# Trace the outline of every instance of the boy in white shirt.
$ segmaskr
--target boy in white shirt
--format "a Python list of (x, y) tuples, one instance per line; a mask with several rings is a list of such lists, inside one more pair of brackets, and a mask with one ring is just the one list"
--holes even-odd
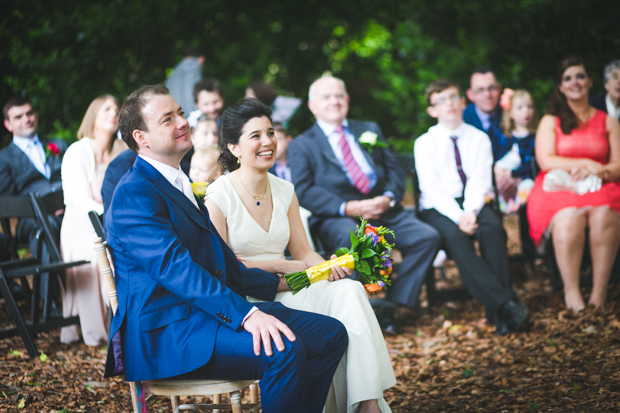
[[(516, 331), (523, 327), (528, 314), (523, 303), (517, 298), (510, 285), (506, 244), (507, 238), (500, 219), (486, 202), (487, 194), (492, 193), (492, 155), (491, 142), (486, 134), (461, 121), (465, 103), (457, 85), (450, 80), (440, 79), (432, 83), (426, 90), (427, 113), (438, 120), (438, 124), (416, 140), (414, 154), (421, 195), (419, 200), (420, 218), (435, 228), (441, 235), (444, 248), (449, 256), (453, 259), (470, 294), (485, 306), (488, 322), (497, 326), (496, 333), (501, 335)], [(478, 256), (473, 243), (474, 239), (478, 240), (482, 257)]]

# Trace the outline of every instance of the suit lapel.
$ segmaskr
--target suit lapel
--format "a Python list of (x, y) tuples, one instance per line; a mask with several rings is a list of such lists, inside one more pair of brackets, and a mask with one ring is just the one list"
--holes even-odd
[(207, 230), (211, 231), (207, 218), (206, 207), (200, 202), (198, 202), (200, 210), (196, 208), (193, 204), (183, 193), (173, 186), (166, 179), (166, 178), (147, 162), (138, 157), (137, 157), (134, 165), (140, 172), (143, 176), (152, 181), (156, 188), (162, 192), (167, 197), (176, 204), (197, 224)]
[(349, 120), (349, 128), (366, 159), (372, 169), (376, 171), (376, 166), (373, 158), (369, 152), (359, 143), (359, 139), (362, 133), (366, 132), (368, 130), (363, 127), (363, 123), (358, 122)]
[(43, 179), (47, 179), (41, 172), (36, 169), (34, 165), (29, 158), (18, 146), (12, 143), (8, 146), (12, 152), (12, 156), (11, 161), (19, 167), (23, 172), (23, 174), (30, 173), (34, 172), (40, 175)]
[(329, 161), (341, 169), (342, 167), (340, 163), (337, 159), (327, 137), (316, 122), (311, 131), (313, 135), (314, 141), (320, 148), (320, 153)]

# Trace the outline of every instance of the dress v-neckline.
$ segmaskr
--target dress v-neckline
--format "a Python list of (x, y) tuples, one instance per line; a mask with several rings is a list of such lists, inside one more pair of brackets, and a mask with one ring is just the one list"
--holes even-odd
[[(272, 225), (274, 220), (275, 207), (273, 199), (273, 191), (270, 191), (270, 193), (272, 204), (272, 210), (271, 217), (269, 223), (268, 230), (265, 230), (256, 220), (249, 211), (238, 193), (235, 188), (231, 180), (227, 177), (228, 184), (231, 186), (232, 190), (242, 206), (244, 211), (251, 219), (255, 224), (258, 227), (266, 234), (270, 234), (272, 229)], [(269, 176), (266, 178), (269, 179)]]

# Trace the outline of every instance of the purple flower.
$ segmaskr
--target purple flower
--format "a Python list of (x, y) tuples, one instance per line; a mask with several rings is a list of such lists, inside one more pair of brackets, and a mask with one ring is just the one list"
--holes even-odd
[(390, 257), (389, 256), (385, 257), (385, 256), (383, 257), (385, 261), (384, 260), (383, 267), (386, 268), (390, 267), (392, 266), (392, 262)]
[(376, 246), (379, 241), (380, 237), (376, 234), (371, 232), (370, 234), (373, 240), (373, 248), (376, 247)]
[(383, 281), (382, 281), (379, 281), (375, 284), (379, 285), (382, 289), (385, 285)]

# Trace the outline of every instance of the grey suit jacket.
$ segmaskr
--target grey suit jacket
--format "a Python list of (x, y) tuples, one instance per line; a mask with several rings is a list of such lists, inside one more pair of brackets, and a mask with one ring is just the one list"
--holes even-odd
[(57, 156), (49, 156), (46, 163), (50, 166), (51, 175), (49, 180), (36, 169), (28, 157), (19, 147), (12, 143), (0, 151), (0, 196), (7, 195), (24, 195), (33, 192), (43, 194), (61, 188), (61, 176), (60, 172), (62, 159), (67, 148), (67, 143), (63, 140), (52, 140), (39, 138), (44, 148), (51, 142), (55, 144), (59, 148), (60, 154)]
[[(337, 159), (327, 138), (319, 126), (316, 124), (291, 142), (288, 148), (288, 156), (292, 179), (301, 206), (311, 211), (313, 215), (311, 225), (323, 218), (340, 216), (339, 209), (343, 202), (354, 200), (369, 199), (389, 191), (395, 195), (395, 201), (399, 204), (404, 194), (404, 173), (397, 163), (391, 152), (386, 148), (375, 147), (371, 153), (361, 148), (370, 165), (377, 174), (377, 183), (366, 196), (352, 185)], [(348, 119), (349, 127), (353, 135), (358, 139), (363, 132), (368, 131), (376, 133), (381, 141), (385, 141), (377, 124), (373, 122), (365, 122)]]

